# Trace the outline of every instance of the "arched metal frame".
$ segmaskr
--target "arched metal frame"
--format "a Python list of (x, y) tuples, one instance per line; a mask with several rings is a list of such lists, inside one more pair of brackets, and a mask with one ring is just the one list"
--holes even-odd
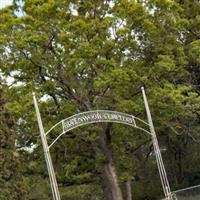
[(57, 127), (61, 125), (63, 130), (54, 140), (48, 147), (49, 147), (49, 149), (54, 145), (59, 138), (67, 132), (75, 128), (85, 125), (96, 123), (106, 122), (117, 123), (128, 125), (134, 127), (143, 131), (151, 135), (152, 136), (151, 132), (137, 125), (138, 123), (143, 124), (144, 127), (145, 125), (148, 129), (150, 128), (149, 124), (139, 118), (132, 115), (120, 112), (113, 111), (107, 110), (95, 110), (93, 111), (89, 111), (76, 114), (68, 118), (62, 120), (56, 124), (50, 129), (46, 132), (46, 136), (47, 135), (53, 130)]
[[(105, 110), (99, 110), (84, 112), (74, 115), (68, 118), (62, 120), (56, 124), (50, 129), (45, 133), (37, 102), (34, 92), (33, 95), (33, 99), (36, 113), (42, 142), (48, 171), (49, 175), (52, 192), (54, 200), (61, 200), (56, 178), (49, 150), (56, 142), (59, 138), (67, 132), (75, 128), (85, 125), (94, 123), (107, 122), (119, 123), (123, 124), (128, 125), (141, 130), (151, 135), (155, 153), (157, 163), (161, 181), (166, 200), (173, 200), (173, 196), (171, 192), (165, 169), (157, 139), (152, 119), (148, 103), (145, 92), (142, 86), (142, 91), (146, 112), (147, 113), (148, 123), (143, 120), (132, 115), (120, 112)], [(58, 126), (62, 126), (62, 133), (60, 133), (50, 145), (48, 145), (46, 137), (50, 132)], [(139, 123), (147, 127), (147, 130), (143, 127), (138, 126)]]

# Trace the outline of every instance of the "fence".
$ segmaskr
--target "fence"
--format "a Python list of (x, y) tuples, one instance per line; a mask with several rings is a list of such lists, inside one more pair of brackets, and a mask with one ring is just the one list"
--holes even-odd
[(183, 189), (175, 191), (173, 193), (175, 197), (175, 199), (180, 200), (200, 200), (200, 185), (195, 185), (197, 186), (194, 186)]

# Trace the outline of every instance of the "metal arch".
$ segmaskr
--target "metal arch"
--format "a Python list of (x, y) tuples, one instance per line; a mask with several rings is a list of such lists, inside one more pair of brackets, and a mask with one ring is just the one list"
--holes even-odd
[[(144, 88), (143, 86), (141, 89), (142, 91), (145, 108), (148, 120), (148, 124), (142, 120), (138, 119), (140, 118), (135, 118), (134, 116), (123, 113), (116, 112), (112, 111), (96, 111), (97, 116), (97, 117), (94, 118), (99, 118), (99, 120), (94, 120), (94, 119), (90, 117), (86, 117), (75, 120), (72, 121), (73, 118), (68, 118), (59, 122), (50, 129), (47, 133), (47, 134), (53, 129), (57, 126), (62, 123), (63, 127), (63, 133), (62, 133), (55, 139), (59, 139), (62, 135), (63, 134), (68, 131), (79, 126), (90, 123), (109, 121), (119, 123), (127, 124), (131, 126), (135, 127), (144, 131), (151, 134), (152, 138), (153, 145), (156, 157), (156, 161), (158, 166), (159, 173), (161, 180), (161, 182), (165, 196), (166, 200), (173, 200), (173, 195), (171, 191), (165, 168), (159, 146), (154, 127), (146, 95)], [(33, 100), (35, 108), (38, 123), (40, 131), (41, 138), (43, 146), (48, 172), (50, 180), (53, 197), (54, 200), (61, 200), (57, 182), (52, 162), (48, 144), (47, 143), (46, 134), (45, 134), (43, 125), (39, 109), (36, 98), (34, 92), (33, 94)], [(129, 116), (128, 121), (125, 117), (123, 120), (114, 119), (108, 119), (109, 117), (102, 119), (98, 117), (99, 112), (120, 114), (118, 115), (122, 117), (126, 116)], [(148, 125), (150, 132), (149, 132), (141, 127), (137, 126), (135, 122), (135, 119)], [(81, 113), (74, 116), (80, 116), (86, 114), (90, 114), (95, 111), (88, 111), (90, 112)], [(54, 144), (56, 141), (58, 140), (54, 140)], [(52, 142), (51, 147), (53, 144)], [(79, 121), (79, 123), (76, 122)]]
[(46, 135), (47, 135), (57, 126), (62, 123), (63, 120), (60, 121), (50, 128), (45, 134)]
[[(50, 129), (46, 132), (46, 135), (50, 133), (55, 127), (61, 124), (62, 124), (63, 130), (63, 132), (59, 134), (53, 142), (49, 145), (49, 150), (57, 140), (63, 135), (67, 132), (73, 129), (84, 125), (96, 123), (105, 122), (110, 122), (123, 124), (131, 126), (143, 131), (151, 135), (152, 137), (152, 133), (143, 128), (139, 126), (137, 126), (136, 121), (138, 121), (149, 127), (150, 125), (146, 122), (137, 117), (136, 117), (132, 115), (120, 112), (107, 110), (92, 110), (94, 111), (89, 111), (76, 114), (67, 118), (62, 120), (56, 124)], [(96, 115), (96, 117), (94, 120), (94, 116)], [(65, 125), (67, 124), (68, 126), (66, 127)], [(79, 118), (79, 123), (78, 121)]]

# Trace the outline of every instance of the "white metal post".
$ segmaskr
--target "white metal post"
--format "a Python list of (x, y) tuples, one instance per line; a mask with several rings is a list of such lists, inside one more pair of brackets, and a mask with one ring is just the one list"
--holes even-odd
[(61, 200), (60, 195), (58, 188), (57, 181), (56, 179), (54, 170), (49, 149), (47, 142), (45, 133), (41, 117), (39, 109), (36, 98), (34, 92), (33, 95), (33, 100), (36, 113), (41, 138), (44, 152), (46, 162), (49, 176), (50, 182), (53, 198), (55, 200)]
[(167, 177), (166, 171), (164, 165), (162, 158), (162, 157), (158, 143), (158, 142), (155, 131), (152, 119), (150, 110), (147, 99), (145, 92), (144, 87), (141, 87), (145, 106), (148, 122), (150, 127), (150, 131), (152, 135), (153, 146), (154, 148), (156, 159), (156, 160), (158, 167), (159, 172), (162, 185), (166, 200), (173, 200), (173, 198), (171, 192), (171, 191)]

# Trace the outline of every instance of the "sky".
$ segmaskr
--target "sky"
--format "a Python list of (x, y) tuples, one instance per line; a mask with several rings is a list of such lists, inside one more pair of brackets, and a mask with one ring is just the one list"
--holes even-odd
[(0, 8), (3, 8), (4, 7), (12, 4), (12, 0), (0, 0)]
[[(13, 0), (0, 0), (0, 9), (10, 5), (12, 4)], [(19, 16), (23, 16), (25, 13), (21, 10), (23, 9), (19, 9), (15, 11), (16, 16), (21, 17)], [(20, 7), (23, 6), (23, 1), (21, 0), (17, 2), (20, 4), (18, 4)]]

